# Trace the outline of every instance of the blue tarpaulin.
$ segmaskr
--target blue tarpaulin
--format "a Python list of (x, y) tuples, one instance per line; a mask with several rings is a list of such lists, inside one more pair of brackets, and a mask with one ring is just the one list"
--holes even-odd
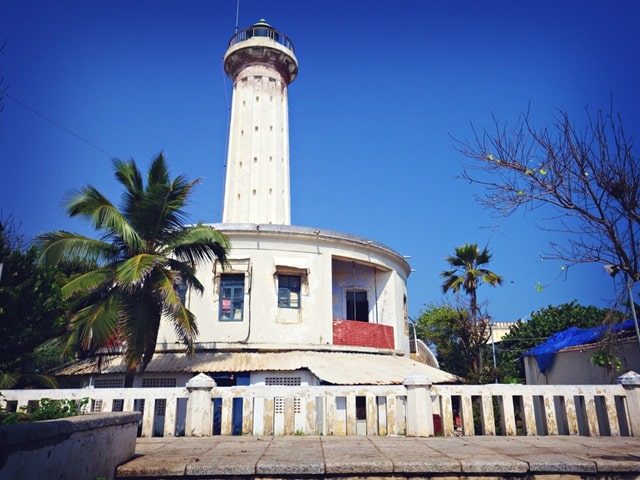
[(554, 353), (568, 347), (583, 345), (595, 342), (602, 338), (609, 331), (616, 333), (634, 328), (634, 324), (633, 320), (628, 320), (622, 323), (611, 325), (602, 325), (597, 327), (587, 328), (570, 327), (569, 329), (556, 333), (551, 336), (543, 343), (534, 347), (523, 354), (522, 357), (533, 355), (536, 359), (540, 372), (544, 374), (551, 368), (554, 358)]

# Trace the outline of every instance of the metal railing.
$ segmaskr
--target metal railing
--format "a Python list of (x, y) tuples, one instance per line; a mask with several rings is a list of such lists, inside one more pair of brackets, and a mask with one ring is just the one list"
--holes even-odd
[(232, 36), (229, 42), (229, 47), (243, 41), (256, 37), (265, 38), (269, 38), (292, 51), (294, 51), (294, 46), (292, 41), (285, 35), (271, 28), (260, 26), (248, 28), (237, 33)]

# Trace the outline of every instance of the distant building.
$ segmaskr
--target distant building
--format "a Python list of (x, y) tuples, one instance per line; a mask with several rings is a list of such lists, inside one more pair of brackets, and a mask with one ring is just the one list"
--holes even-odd
[(488, 343), (494, 342), (496, 343), (502, 341), (502, 339), (510, 330), (511, 326), (515, 325), (518, 322), (491, 322), (491, 336)]
[[(222, 222), (211, 226), (231, 239), (231, 250), (226, 268), (218, 262), (198, 264), (197, 275), (206, 290), (203, 295), (181, 290), (187, 306), (196, 316), (200, 333), (195, 356), (185, 356), (170, 325), (164, 323), (159, 333), (156, 355), (134, 385), (147, 386), (182, 385), (197, 372), (209, 373), (220, 385), (397, 384), (416, 371), (429, 377), (434, 383), (455, 381), (455, 376), (410, 358), (406, 284), (411, 269), (405, 258), (385, 245), (349, 234), (291, 225), (289, 157), (288, 89), (299, 71), (293, 45), (289, 39), (262, 20), (232, 37), (224, 58), (224, 69), (234, 83)], [(96, 386), (117, 386), (124, 378), (124, 365), (117, 359), (110, 362), (84, 362), (67, 368), (59, 374), (79, 378)]]

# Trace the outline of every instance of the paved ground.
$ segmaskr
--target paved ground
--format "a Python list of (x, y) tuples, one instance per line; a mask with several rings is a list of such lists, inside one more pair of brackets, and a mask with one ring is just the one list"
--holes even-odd
[(640, 438), (618, 437), (462, 437), (443, 438), (294, 436), (262, 437), (216, 437), (203, 438), (183, 437), (170, 439), (160, 438), (138, 438), (135, 458), (117, 469), (117, 478), (288, 478), (416, 478), (434, 475), (447, 478), (498, 477), (573, 478), (640, 478)]

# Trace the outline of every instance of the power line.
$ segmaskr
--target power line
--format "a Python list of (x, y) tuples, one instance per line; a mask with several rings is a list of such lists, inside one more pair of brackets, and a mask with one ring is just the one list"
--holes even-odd
[(103, 149), (85, 138), (38, 111), (37, 110), (14, 97), (5, 91), (0, 94), (0, 97), (5, 96), (24, 108), (40, 117), (58, 128), (71, 135), (93, 148), (98, 151), (111, 158), (116, 157)]

